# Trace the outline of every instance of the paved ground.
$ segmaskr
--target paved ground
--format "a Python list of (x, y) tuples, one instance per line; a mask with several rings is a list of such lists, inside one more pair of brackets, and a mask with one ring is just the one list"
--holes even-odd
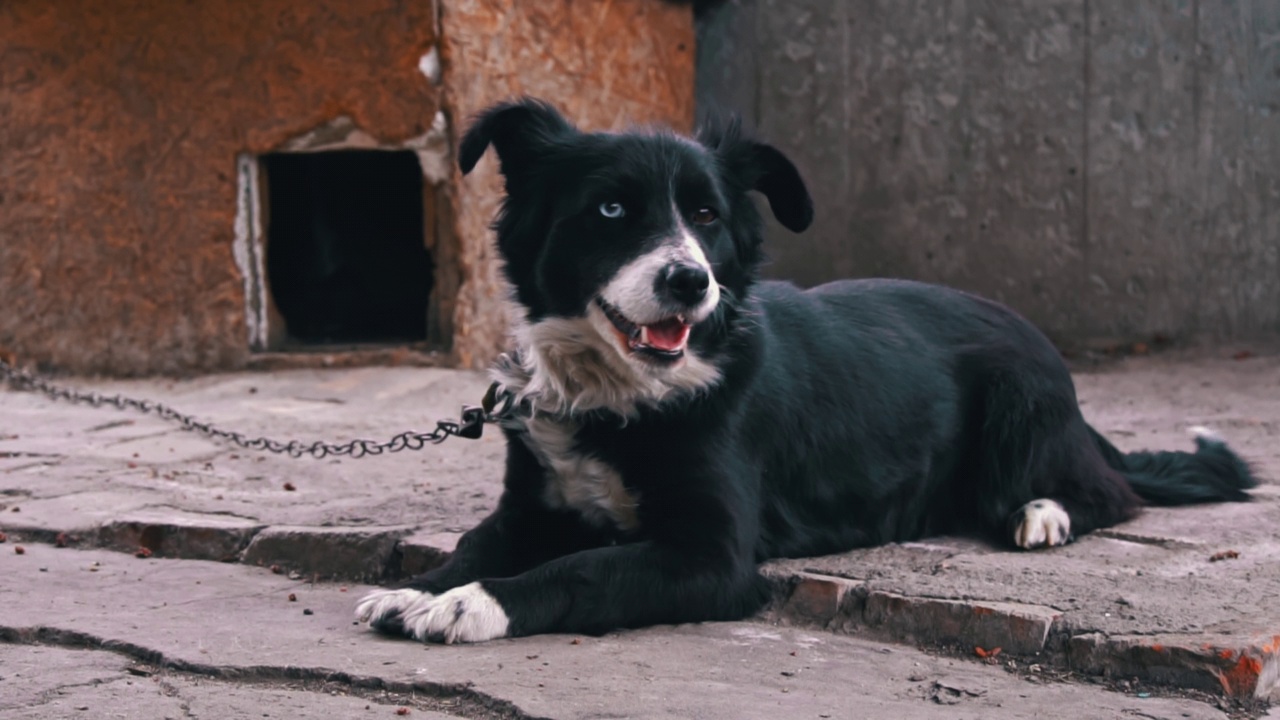
[[(1280, 680), (1280, 487), (1266, 484), (1253, 504), (1150, 511), (1137, 521), (1049, 553), (1013, 554), (950, 538), (768, 566), (778, 591), (773, 608), (752, 622), (655, 629), (601, 638), (538, 637), (468, 648), (426, 647), (374, 638), (348, 619), (360, 586), (439, 562), (462, 531), (489, 510), (499, 493), (502, 443), (497, 432), (417, 452), (362, 459), (289, 459), (226, 448), (137, 415), (50, 402), (30, 394), (0, 391), (0, 529), (10, 537), (0, 548), (0, 656), (0, 717), (126, 716), (281, 717), (392, 715), (402, 706), (415, 716), (512, 717), (1060, 717), (1069, 702), (1073, 717), (1188, 717), (1259, 716)], [(75, 380), (73, 384), (153, 398), (243, 432), (306, 440), (387, 437), (408, 428), (423, 429), (481, 395), (486, 383), (479, 375), (434, 369), (366, 369), (210, 376), (184, 382)], [(1280, 359), (1164, 355), (1131, 359), (1077, 376), (1087, 417), (1121, 447), (1189, 447), (1188, 425), (1215, 426), (1270, 477), (1280, 477)]]

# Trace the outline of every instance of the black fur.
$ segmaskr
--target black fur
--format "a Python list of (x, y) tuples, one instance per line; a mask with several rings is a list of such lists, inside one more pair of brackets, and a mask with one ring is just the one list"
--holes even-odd
[[(530, 320), (582, 316), (600, 288), (672, 222), (671, 208), (715, 207), (720, 220), (695, 230), (723, 292), (715, 314), (694, 328), (689, 350), (719, 368), (721, 380), (703, 391), (642, 405), (625, 421), (604, 409), (577, 414), (574, 449), (615, 469), (639, 504), (635, 531), (590, 522), (575, 510), (550, 508), (543, 497), (549, 475), (518, 428), (509, 428), (505, 491), (494, 514), (464, 536), (450, 561), (406, 584), (435, 594), (476, 581), (503, 606), (513, 635), (553, 632), (591, 633), (657, 623), (741, 618), (759, 609), (767, 594), (756, 565), (767, 558), (823, 554), (943, 533), (968, 533), (1011, 546), (1010, 517), (1034, 498), (1053, 498), (1068, 511), (1076, 535), (1132, 518), (1145, 500), (1159, 505), (1245, 499), (1255, 481), (1246, 464), (1220, 442), (1200, 440), (1198, 452), (1121, 453), (1087, 425), (1079, 410), (1071, 377), (1056, 350), (1038, 330), (1006, 307), (953, 289), (887, 279), (838, 282), (805, 291), (783, 282), (757, 282), (762, 223), (748, 192), (759, 190), (783, 225), (800, 232), (812, 222), (812, 202), (796, 168), (775, 148), (742, 137), (737, 125), (703, 131), (696, 143), (661, 132), (582, 134), (544, 103), (524, 99), (485, 111), (462, 141), (460, 162), (470, 172), (490, 144), (496, 148), (508, 193), (495, 229), (509, 279)], [(607, 224), (593, 208), (615, 199), (629, 207), (626, 223)], [(398, 632), (396, 616), (375, 624)]]

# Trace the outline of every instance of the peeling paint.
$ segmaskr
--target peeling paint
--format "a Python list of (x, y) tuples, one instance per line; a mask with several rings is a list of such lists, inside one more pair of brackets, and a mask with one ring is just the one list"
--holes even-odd
[(233, 251), (234, 259), (243, 279), (245, 294), (245, 318), (250, 349), (263, 351), (267, 346), (267, 309), (264, 262), (263, 258), (261, 213), (258, 164), (256, 158), (248, 153), (237, 156), (237, 206), (234, 227)]
[(279, 152), (321, 152), (344, 149), (388, 149), (371, 135), (358, 127), (350, 117), (343, 115), (333, 119), (315, 129), (288, 140), (279, 147)]
[(447, 119), (442, 111), (437, 111), (430, 128), (426, 134), (405, 141), (404, 147), (416, 151), (424, 176), (429, 183), (437, 185), (445, 183), (449, 179), (451, 171)]
[(429, 183), (438, 185), (447, 181), (450, 177), (448, 127), (447, 119), (442, 111), (437, 111), (430, 128), (427, 132), (399, 143), (384, 142), (358, 127), (349, 116), (339, 116), (312, 130), (290, 139), (280, 145), (277, 151), (294, 153), (331, 151), (347, 149), (382, 150), (413, 150), (418, 157), (424, 176)]
[(440, 86), (442, 79), (442, 70), (440, 62), (438, 48), (434, 46), (421, 57), (418, 64), (418, 69), (428, 80), (434, 86)]

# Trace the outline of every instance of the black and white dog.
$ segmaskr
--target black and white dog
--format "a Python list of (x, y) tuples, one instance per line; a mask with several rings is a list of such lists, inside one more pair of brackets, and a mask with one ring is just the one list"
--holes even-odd
[(470, 642), (548, 632), (597, 633), (627, 626), (742, 618), (760, 609), (769, 591), (756, 565), (767, 558), (823, 554), (943, 533), (969, 533), (1023, 549), (1063, 545), (1075, 536), (1131, 518), (1146, 503), (1169, 505), (1246, 499), (1255, 480), (1247, 464), (1211, 434), (1196, 438), (1197, 452), (1121, 453), (1084, 422), (1071, 378), (1055, 347), (1028, 322), (999, 304), (944, 287), (890, 280), (840, 281), (809, 290), (754, 279), (762, 260), (762, 222), (749, 193), (761, 192), (781, 225), (800, 233), (812, 222), (812, 201), (795, 167), (776, 148), (743, 137), (735, 123), (705, 129), (693, 140), (665, 132), (582, 133), (542, 101), (524, 100), (495, 106), (479, 116), (460, 146), (461, 169), (471, 171), (490, 144), (496, 149), (508, 192), (496, 225), (497, 243), (523, 316), (515, 331), (517, 348), (497, 369), (498, 380), (524, 400), (527, 412), (504, 426), (508, 447), (504, 493), (494, 514), (463, 536), (449, 562), (394, 589), (374, 591), (361, 601), (356, 614), (382, 631), (427, 641)]

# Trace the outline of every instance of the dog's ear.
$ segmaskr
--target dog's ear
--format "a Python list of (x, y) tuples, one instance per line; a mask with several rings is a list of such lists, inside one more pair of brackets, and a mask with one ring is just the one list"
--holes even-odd
[(750, 153), (759, 172), (753, 187), (765, 196), (776, 219), (785, 227), (795, 233), (800, 233), (810, 226), (814, 218), (814, 211), (812, 199), (800, 174), (791, 161), (780, 151), (768, 144), (749, 141)]
[(698, 132), (698, 140), (719, 155), (734, 177), (765, 196), (776, 219), (789, 230), (798, 233), (808, 228), (813, 220), (814, 212), (812, 199), (799, 172), (791, 161), (780, 151), (770, 145), (743, 137), (739, 118), (734, 117), (725, 122), (713, 117)]
[(559, 138), (577, 131), (552, 105), (537, 99), (525, 97), (515, 101), (497, 104), (479, 114), (463, 138), (459, 150), (459, 164), (464, 174), (469, 173), (476, 165), (489, 145), (493, 145), (498, 155), (502, 173), (509, 179), (520, 175)]

